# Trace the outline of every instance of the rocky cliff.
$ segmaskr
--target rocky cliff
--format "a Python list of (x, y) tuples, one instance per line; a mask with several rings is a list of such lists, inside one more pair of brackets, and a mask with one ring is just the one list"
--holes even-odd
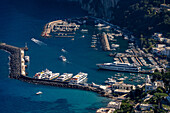
[(101, 17), (109, 18), (109, 19), (113, 18), (112, 14), (113, 12), (113, 8), (117, 7), (117, 3), (121, 0), (79, 0), (80, 3), (82, 8), (83, 9), (87, 11), (88, 11), (88, 13), (94, 16)]

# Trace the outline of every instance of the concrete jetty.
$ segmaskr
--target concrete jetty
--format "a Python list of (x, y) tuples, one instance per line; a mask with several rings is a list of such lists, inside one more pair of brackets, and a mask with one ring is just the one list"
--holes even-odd
[(18, 79), (20, 77), (21, 73), (21, 54), (20, 56), (21, 52), (20, 54), (20, 48), (9, 45), (4, 44), (6, 43), (1, 43), (0, 45), (0, 49), (1, 49), (9, 53), (10, 55), (10, 63), (9, 61), (10, 67), (10, 69), (9, 72), (10, 70), (9, 77), (12, 78)]
[(80, 25), (76, 25), (75, 23), (68, 23), (67, 21), (59, 20), (55, 20), (57, 21), (53, 21), (48, 23), (44, 26), (44, 30), (41, 35), (42, 36), (46, 37), (50, 37), (51, 36), (50, 33), (53, 32), (60, 32), (58, 34), (61, 32), (65, 33), (63, 34), (68, 34), (66, 33), (70, 34), (70, 32), (74, 34), (73, 31), (77, 31), (75, 30), (79, 29)]
[(70, 84), (67, 82), (54, 81), (50, 80), (37, 79), (30, 77), (26, 76), (25, 69), (25, 63), (23, 57), (24, 59), (24, 49), (22, 48), (16, 47), (9, 45), (8, 45), (4, 43), (0, 43), (0, 49), (1, 49), (10, 53), (10, 76), (8, 77), (20, 80), (25, 82), (37, 84), (47, 85), (59, 87), (71, 88), (75, 89), (79, 89), (83, 90), (96, 92), (102, 96), (110, 98), (114, 98), (114, 96), (107, 92), (102, 89), (91, 86), (93, 85), (87, 84), (85, 85), (81, 84), (83, 85), (77, 84)]
[(101, 39), (102, 47), (104, 51), (110, 51), (111, 50), (110, 47), (108, 39), (106, 33), (103, 32), (102, 36), (101, 34)]

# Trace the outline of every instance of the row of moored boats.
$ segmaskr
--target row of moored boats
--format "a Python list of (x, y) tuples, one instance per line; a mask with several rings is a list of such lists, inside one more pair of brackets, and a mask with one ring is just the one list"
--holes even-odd
[(66, 81), (70, 83), (71, 84), (77, 84), (82, 83), (87, 79), (87, 75), (89, 74), (81, 72), (80, 72), (76, 75), (74, 77), (72, 73), (63, 73), (61, 76), (60, 73), (51, 73), (53, 72), (47, 69), (45, 70), (44, 70), (41, 72), (36, 73), (34, 77), (36, 79), (50, 80), (55, 81), (64, 82)]

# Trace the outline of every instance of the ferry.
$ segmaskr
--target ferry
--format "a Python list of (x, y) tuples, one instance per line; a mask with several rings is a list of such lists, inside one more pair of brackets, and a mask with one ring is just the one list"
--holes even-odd
[(58, 77), (57, 80), (63, 82), (71, 78), (73, 75), (72, 73), (64, 73)]
[(66, 60), (66, 56), (65, 58), (62, 54), (59, 58), (64, 62), (66, 62), (67, 58)]
[(41, 72), (36, 73), (34, 77), (36, 79), (40, 79), (51, 80), (58, 77), (60, 73), (52, 73), (52, 71), (51, 71), (47, 69)]
[(100, 69), (104, 69), (116, 71), (120, 71), (133, 72), (139, 72), (141, 68), (142, 67), (139, 67), (129, 63), (122, 63), (114, 62), (112, 63), (108, 63), (100, 64), (96, 64)]
[(30, 39), (34, 42), (38, 42), (40, 41), (34, 38), (32, 38)]
[(77, 84), (81, 83), (86, 80), (88, 74), (86, 73), (80, 72), (72, 78), (71, 79), (69, 83), (72, 84)]

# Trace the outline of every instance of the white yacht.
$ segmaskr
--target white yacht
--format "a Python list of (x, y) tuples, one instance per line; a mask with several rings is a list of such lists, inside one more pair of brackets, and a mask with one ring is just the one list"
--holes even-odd
[(67, 58), (66, 60), (66, 56), (65, 58), (62, 54), (59, 58), (64, 62), (66, 62)]
[(80, 72), (72, 78), (71, 79), (69, 83), (72, 84), (77, 84), (81, 83), (86, 79), (88, 74), (86, 73)]
[(47, 69), (41, 72), (36, 73), (34, 77), (34, 78), (39, 79), (51, 80), (59, 76), (60, 73), (52, 73), (52, 71), (51, 71)]
[(35, 94), (38, 95), (43, 94), (41, 93), (43, 92), (39, 91)]
[(30, 61), (30, 57), (29, 56), (25, 56), (25, 61), (28, 62)]
[(129, 63), (122, 63), (114, 62), (112, 63), (108, 63), (100, 64), (96, 64), (99, 68), (104, 69), (117, 71), (121, 71), (134, 72), (139, 72), (141, 68), (142, 67), (139, 67)]
[(57, 80), (63, 82), (71, 78), (73, 75), (72, 73), (64, 73), (58, 77)]
[(116, 82), (116, 80), (112, 77), (110, 78), (109, 78), (104, 82), (107, 84), (115, 84)]

